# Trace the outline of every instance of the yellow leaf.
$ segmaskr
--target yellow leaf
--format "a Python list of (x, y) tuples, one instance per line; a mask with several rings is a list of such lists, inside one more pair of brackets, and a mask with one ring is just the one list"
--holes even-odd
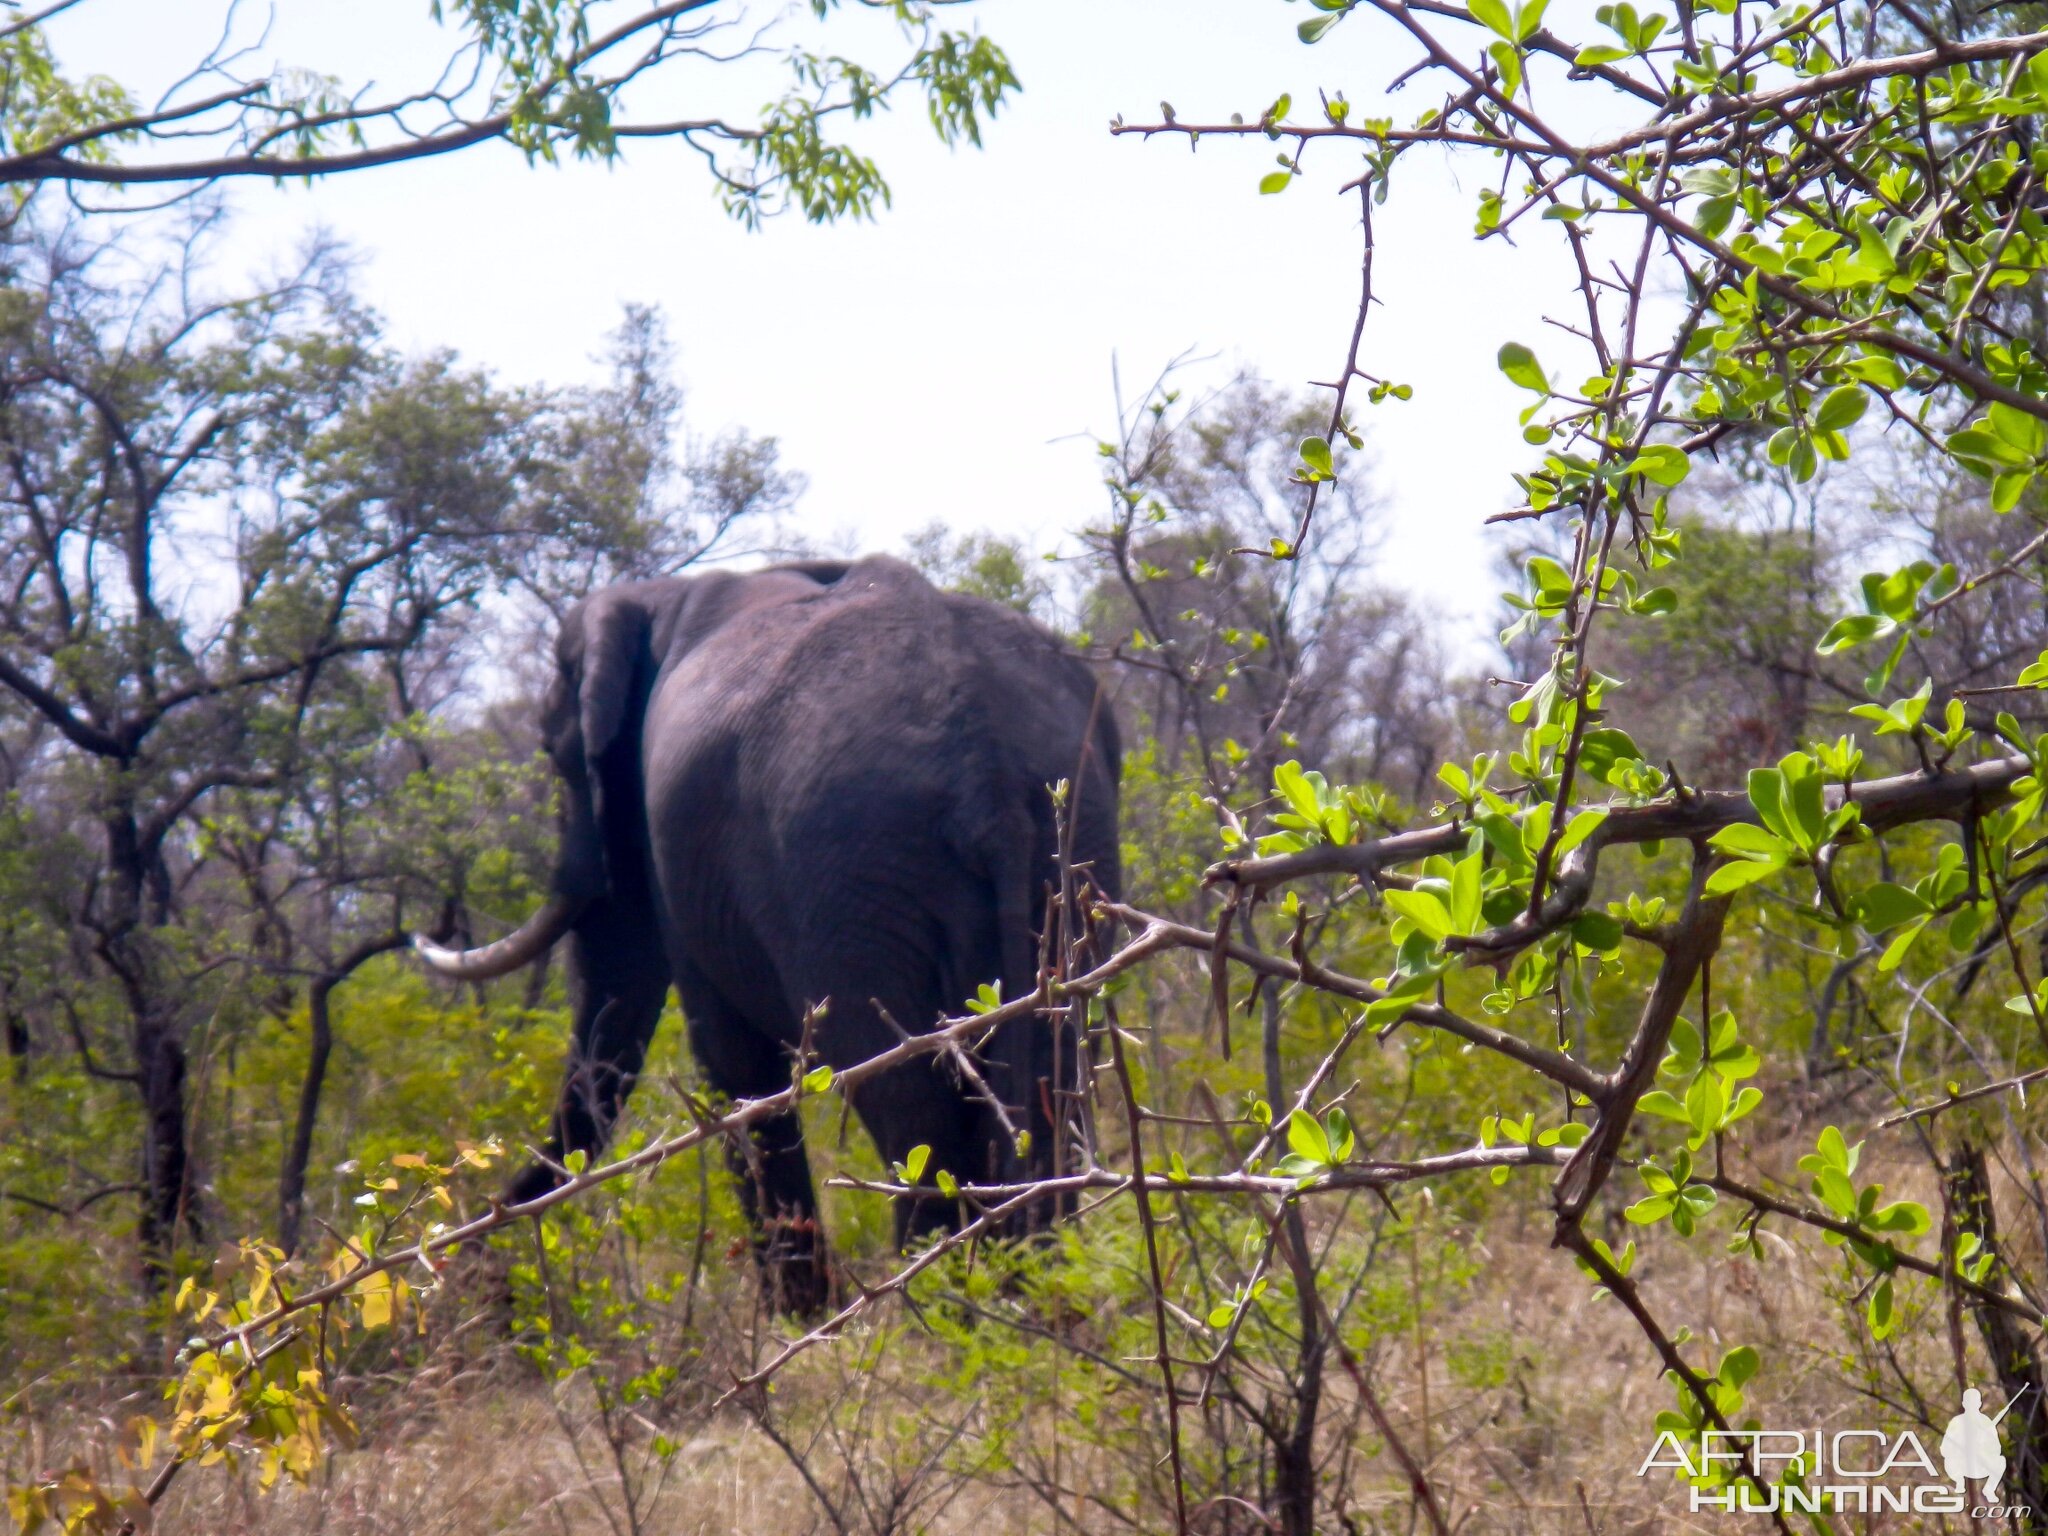
[(318, 1462), (317, 1445), (309, 1435), (296, 1435), (283, 1442), (281, 1448), (286, 1465), (296, 1477), (303, 1479), (314, 1470)]
[(236, 1398), (235, 1387), (233, 1379), (225, 1375), (216, 1375), (207, 1385), (199, 1413), (204, 1417), (217, 1420), (233, 1412)]
[(153, 1419), (139, 1416), (132, 1420), (130, 1426), (134, 1439), (134, 1452), (137, 1465), (145, 1471), (153, 1465), (160, 1432), (159, 1426)]
[(382, 1272), (365, 1277), (357, 1288), (361, 1315), (364, 1326), (373, 1329), (389, 1326), (393, 1312), (392, 1282), (389, 1275)]

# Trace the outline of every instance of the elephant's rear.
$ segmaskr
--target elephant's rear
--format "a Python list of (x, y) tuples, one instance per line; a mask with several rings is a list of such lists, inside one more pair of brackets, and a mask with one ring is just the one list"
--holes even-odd
[[(726, 762), (744, 838), (725, 838), (730, 884), (748, 908), (743, 919), (777, 969), (787, 1032), (810, 1003), (831, 999), (816, 1042), (840, 1067), (894, 1044), (893, 1025), (921, 1032), (994, 982), (1009, 999), (1035, 990), (1047, 924), (1079, 940), (1085, 921), (1077, 907), (1063, 926), (1047, 899), (1061, 889), (1117, 891), (1116, 787), (1119, 748), (1109, 705), (1091, 671), (1037, 624), (994, 604), (938, 592), (895, 561), (860, 562), (830, 588), (774, 617), (778, 636), (752, 635), (753, 672), (725, 717), (734, 735)], [(984, 1076), (1014, 1128), (1029, 1132), (1030, 1156), (1021, 1159), (997, 1112), (956, 1088), (941, 1089), (960, 1114), (948, 1160), (964, 1179), (1048, 1173), (1056, 1141), (1054, 1124), (1080, 1083), (1078, 1043), (1063, 1017), (1007, 1024), (983, 1050)], [(926, 1102), (936, 1086), (921, 1067), (866, 1094), (862, 1109), (886, 1154), (901, 1135), (946, 1136)]]

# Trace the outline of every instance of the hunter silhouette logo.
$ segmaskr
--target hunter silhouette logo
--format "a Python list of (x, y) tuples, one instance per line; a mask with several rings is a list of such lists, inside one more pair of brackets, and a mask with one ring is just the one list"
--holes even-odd
[[(1960, 1411), (1946, 1424), (1939, 1444), (1940, 1468), (1913, 1431), (1844, 1430), (1828, 1433), (1790, 1429), (1700, 1430), (1696, 1443), (1683, 1442), (1675, 1430), (1663, 1430), (1637, 1473), (1641, 1477), (1660, 1466), (1690, 1480), (1690, 1510), (1767, 1515), (1782, 1513), (1868, 1513), (1969, 1514), (1978, 1518), (2029, 1517), (2031, 1509), (1999, 1503), (2008, 1462), (1999, 1432), (2000, 1423), (2025, 1394), (2025, 1388), (1993, 1416), (1983, 1412), (1981, 1392), (1965, 1390)], [(1969, 1484), (1979, 1484), (1980, 1500), (1970, 1503)]]
[(1981, 1479), (1983, 1502), (1996, 1506), (2006, 1461), (1996, 1426), (2020, 1399), (2013, 1397), (1994, 1419), (1981, 1412), (1981, 1393), (1971, 1388), (1963, 1394), (1963, 1411), (1949, 1421), (1940, 1444), (1944, 1468), (1959, 1493), (1965, 1492), (1966, 1480)]

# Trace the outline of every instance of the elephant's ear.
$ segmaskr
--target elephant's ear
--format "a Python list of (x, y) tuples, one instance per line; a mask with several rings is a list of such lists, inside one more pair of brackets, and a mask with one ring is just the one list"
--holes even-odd
[(641, 701), (646, 683), (644, 668), (648, 665), (649, 615), (641, 605), (605, 595), (594, 601), (586, 617), (579, 697), (580, 723), (585, 755), (595, 778), (599, 760), (615, 745)]

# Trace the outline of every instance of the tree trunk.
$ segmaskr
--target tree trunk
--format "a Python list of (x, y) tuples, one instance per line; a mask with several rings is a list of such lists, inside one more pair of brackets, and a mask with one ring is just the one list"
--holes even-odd
[(139, 1237), (145, 1280), (158, 1289), (170, 1280), (170, 1257), (181, 1235), (200, 1236), (193, 1196), (192, 1170), (186, 1135), (185, 1085), (187, 1070), (186, 1054), (173, 1018), (167, 1018), (161, 1007), (144, 1007), (134, 1014), (133, 1043), (144, 1110), (142, 1209)]
[(331, 1001), (334, 990), (371, 958), (404, 946), (409, 940), (395, 917), (393, 930), (361, 942), (311, 984), (308, 994), (309, 1049), (292, 1138), (285, 1155), (279, 1181), (279, 1247), (289, 1256), (297, 1251), (303, 1224), (306, 1175), (333, 1044)]
[(306, 1173), (325, 1077), (332, 1050), (330, 996), (337, 978), (328, 974), (314, 981), (308, 995), (309, 1050), (294, 1129), (280, 1176), (279, 1213), (279, 1246), (288, 1257), (297, 1252), (302, 1223)]
[(4, 1030), (6, 1052), (11, 1061), (14, 1081), (19, 1084), (28, 1081), (31, 1049), (31, 1041), (25, 1018), (14, 1008), (10, 999), (5, 1011)]
[[(2044, 1403), (2044, 1376), (2029, 1327), (2005, 1311), (1972, 1299), (1969, 1303), (2005, 1402), (2014, 1406), (2000, 1429), (2009, 1461), (2000, 1495), (2005, 1505), (2027, 1504), (2037, 1511), (2048, 1509), (2048, 1403)], [(1961, 1143), (1946, 1169), (1947, 1195), (1956, 1229), (1978, 1236), (1981, 1252), (1996, 1255), (1996, 1263), (1986, 1277), (1987, 1284), (2001, 1287), (2004, 1262), (1984, 1149), (1966, 1141)]]
[(138, 1242), (144, 1284), (160, 1291), (172, 1276), (172, 1254), (182, 1236), (200, 1237), (187, 1132), (183, 986), (155, 930), (170, 919), (160, 856), (148, 848), (131, 807), (121, 807), (106, 818), (109, 879), (99, 924), (101, 956), (119, 979), (129, 1011), (131, 1046), (144, 1117)]

